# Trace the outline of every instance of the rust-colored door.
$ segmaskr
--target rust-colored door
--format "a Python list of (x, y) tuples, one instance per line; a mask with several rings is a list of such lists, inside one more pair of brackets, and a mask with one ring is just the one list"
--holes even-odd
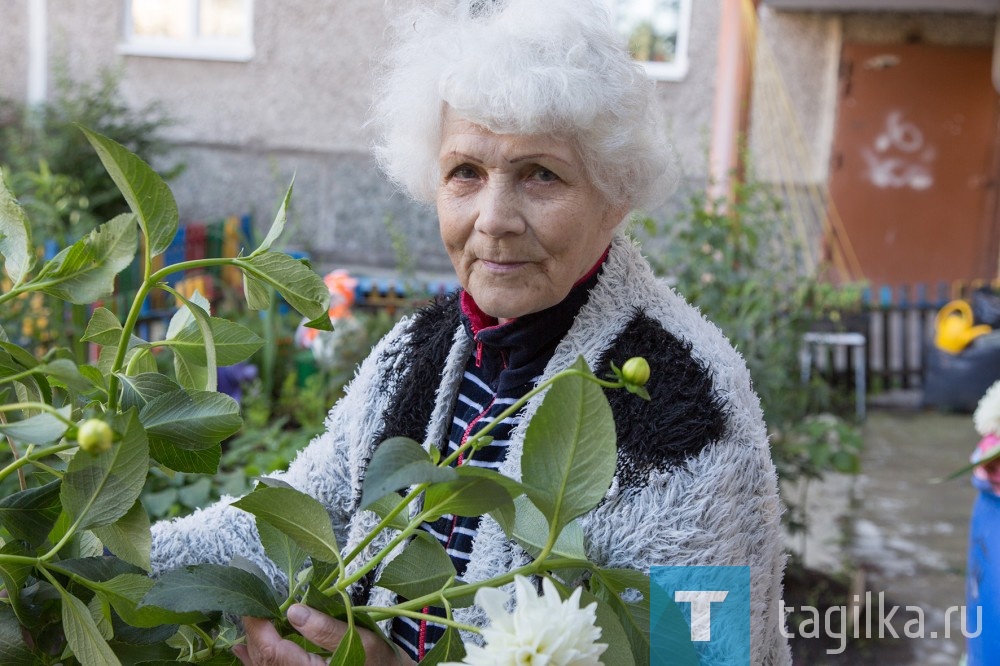
[(874, 284), (892, 285), (997, 277), (996, 183), (997, 95), (991, 84), (991, 49), (975, 47), (948, 47), (917, 44), (885, 45), (845, 43), (842, 54), (839, 104), (831, 163), (830, 194), (866, 278)]

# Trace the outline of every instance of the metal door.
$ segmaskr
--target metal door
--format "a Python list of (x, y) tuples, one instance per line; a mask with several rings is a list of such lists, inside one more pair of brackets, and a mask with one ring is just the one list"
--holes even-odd
[(866, 278), (874, 284), (892, 285), (995, 277), (997, 268), (996, 179), (997, 95), (991, 84), (991, 49), (976, 47), (949, 47), (918, 44), (880, 45), (845, 43), (842, 54), (839, 103), (831, 165), (830, 194)]

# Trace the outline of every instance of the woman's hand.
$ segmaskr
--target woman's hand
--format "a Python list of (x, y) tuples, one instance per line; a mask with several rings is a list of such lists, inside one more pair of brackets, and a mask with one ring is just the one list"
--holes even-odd
[[(282, 638), (268, 620), (244, 616), (243, 620), (247, 639), (245, 645), (234, 646), (233, 651), (245, 666), (324, 666), (328, 662), (317, 655), (309, 653), (291, 641)], [(290, 623), (300, 634), (315, 644), (331, 651), (335, 650), (347, 632), (347, 624), (300, 604), (294, 604), (288, 609), (287, 616)], [(380, 638), (364, 628), (357, 627), (366, 655), (366, 666), (405, 666), (414, 664), (404, 653), (397, 654)]]

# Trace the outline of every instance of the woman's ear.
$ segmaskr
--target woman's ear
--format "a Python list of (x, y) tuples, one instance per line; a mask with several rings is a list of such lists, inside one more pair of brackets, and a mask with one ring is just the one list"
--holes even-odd
[(601, 225), (602, 230), (613, 232), (624, 222), (631, 209), (630, 202), (625, 201), (619, 204), (608, 203), (605, 212)]

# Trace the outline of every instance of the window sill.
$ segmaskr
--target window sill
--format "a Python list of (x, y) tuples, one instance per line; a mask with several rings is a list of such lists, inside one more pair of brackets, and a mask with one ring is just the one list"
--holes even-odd
[(252, 45), (204, 45), (192, 43), (167, 42), (161, 43), (130, 42), (119, 44), (117, 50), (119, 54), (130, 56), (217, 61), (242, 62), (249, 62), (254, 56), (254, 49)]

